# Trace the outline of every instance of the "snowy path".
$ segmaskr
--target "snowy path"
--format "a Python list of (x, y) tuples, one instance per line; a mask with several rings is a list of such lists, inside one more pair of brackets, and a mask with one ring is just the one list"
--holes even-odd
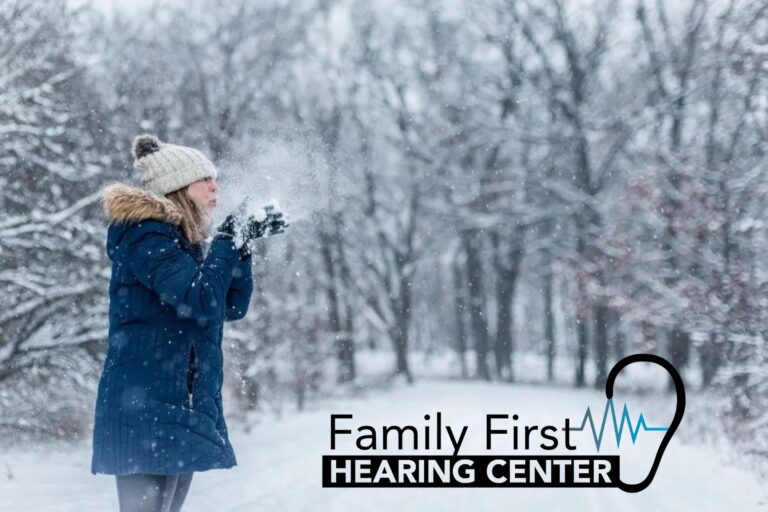
[[(470, 425), (462, 454), (482, 453), (485, 414), (516, 413), (528, 424), (561, 422), (563, 417), (581, 418), (586, 405), (601, 411), (605, 401), (595, 392), (533, 387), (435, 381), (422, 381), (411, 387), (403, 386), (384, 392), (375, 392), (366, 400), (349, 400), (300, 414), (290, 414), (283, 420), (270, 419), (255, 427), (249, 436), (233, 428), (232, 439), (240, 465), (232, 470), (197, 473), (184, 510), (188, 512), (313, 511), (394, 510), (398, 512), (429, 511), (567, 510), (572, 511), (693, 511), (700, 512), (730, 510), (768, 512), (767, 490), (752, 474), (723, 466), (707, 447), (684, 445), (673, 440), (651, 487), (639, 494), (626, 494), (615, 489), (518, 489), (502, 488), (456, 489), (325, 489), (321, 487), (321, 455), (329, 453), (330, 413), (353, 413), (355, 418), (348, 426), (405, 424), (424, 425), (423, 414), (442, 411), (444, 420), (456, 426)], [(90, 446), (86, 443), (66, 451), (14, 451), (0, 455), (0, 511), (68, 512), (117, 510), (113, 476), (89, 475)], [(622, 441), (622, 475), (625, 480), (640, 480), (650, 462), (624, 458), (625, 450), (642, 451), (643, 443), (658, 443), (658, 433), (641, 433), (635, 446)], [(664, 424), (665, 419), (647, 417), (648, 423)], [(605, 439), (609, 448), (616, 445), (612, 434)], [(512, 453), (500, 448), (497, 453)], [(346, 453), (343, 447), (335, 452)]]

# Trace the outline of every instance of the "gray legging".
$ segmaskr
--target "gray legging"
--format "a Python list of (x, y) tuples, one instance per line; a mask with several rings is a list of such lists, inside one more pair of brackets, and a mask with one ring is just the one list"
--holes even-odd
[(193, 473), (171, 475), (134, 474), (123, 476), (116, 476), (117, 487), (120, 512), (179, 512), (185, 499), (191, 483)]

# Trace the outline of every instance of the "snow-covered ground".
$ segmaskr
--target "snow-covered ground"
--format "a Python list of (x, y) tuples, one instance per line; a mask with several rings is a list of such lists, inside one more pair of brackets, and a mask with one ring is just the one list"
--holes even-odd
[[(389, 390), (370, 392), (366, 397), (318, 403), (310, 411), (263, 419), (248, 432), (233, 424), (230, 433), (240, 464), (234, 469), (196, 473), (184, 511), (340, 511), (355, 510), (440, 511), (556, 510), (687, 511), (768, 511), (768, 489), (749, 472), (725, 465), (712, 448), (701, 445), (687, 445), (674, 438), (651, 487), (638, 494), (627, 494), (615, 489), (423, 488), (330, 489), (321, 487), (321, 456), (330, 452), (330, 413), (352, 413), (355, 418), (345, 426), (409, 424), (424, 427), (424, 415), (441, 411), (445, 423), (470, 427), (461, 454), (483, 454), (485, 414), (520, 414), (520, 424), (562, 423), (563, 418), (581, 419), (588, 404), (599, 418), (605, 401), (600, 393), (539, 386), (509, 385), (441, 380), (422, 380), (411, 386), (398, 385)], [(86, 442), (74, 446), (13, 449), (0, 454), (0, 511), (68, 512), (117, 510), (114, 477), (89, 474), (90, 444)], [(628, 438), (622, 438), (622, 478), (631, 481), (639, 480), (646, 472), (661, 434), (641, 431), (634, 446)], [(648, 409), (643, 411), (649, 424), (666, 425), (669, 420)], [(605, 451), (615, 450), (615, 439), (611, 433), (605, 439)], [(352, 453), (351, 442), (344, 442), (334, 453)], [(634, 420), (642, 408), (626, 398)], [(574, 437), (580, 447), (594, 445), (591, 439)], [(510, 448), (499, 445), (494, 453), (511, 453)]]

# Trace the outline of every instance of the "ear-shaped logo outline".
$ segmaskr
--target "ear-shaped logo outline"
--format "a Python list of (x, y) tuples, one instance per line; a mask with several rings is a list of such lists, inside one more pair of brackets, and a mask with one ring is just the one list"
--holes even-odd
[(633, 484), (619, 481), (618, 488), (626, 492), (633, 493), (642, 491), (650, 485), (655, 475), (665, 450), (671, 439), (681, 422), (683, 417), (686, 403), (686, 396), (683, 381), (680, 375), (671, 363), (658, 355), (650, 354), (633, 354), (622, 359), (615, 364), (608, 374), (606, 382), (606, 397), (612, 400), (615, 379), (622, 370), (629, 365), (638, 362), (648, 362), (660, 365), (669, 373), (673, 381), (676, 393), (676, 406), (674, 416), (670, 425), (661, 442), (649, 473), (642, 481)]

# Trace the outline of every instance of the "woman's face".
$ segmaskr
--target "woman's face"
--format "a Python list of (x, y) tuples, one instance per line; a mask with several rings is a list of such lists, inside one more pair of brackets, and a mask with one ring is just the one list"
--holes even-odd
[(215, 182), (212, 178), (206, 178), (192, 183), (188, 186), (187, 191), (189, 196), (206, 216), (209, 216), (216, 205), (218, 188)]

